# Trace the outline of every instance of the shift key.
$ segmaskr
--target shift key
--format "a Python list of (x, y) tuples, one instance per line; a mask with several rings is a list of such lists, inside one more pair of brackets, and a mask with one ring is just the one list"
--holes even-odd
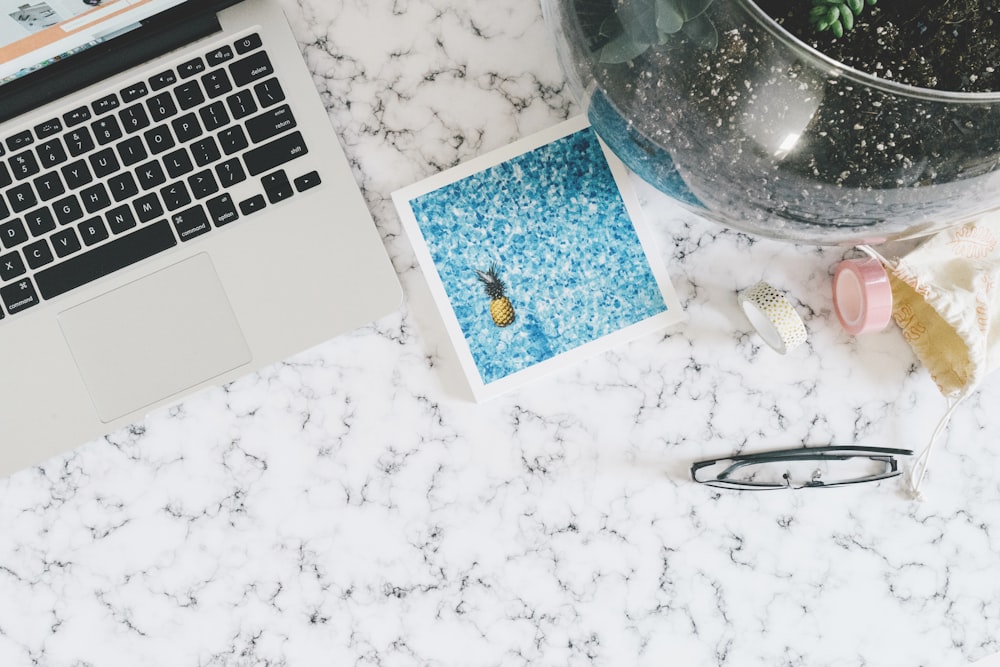
[(243, 157), (249, 173), (255, 176), (278, 167), (296, 158), (308, 153), (308, 149), (300, 132), (296, 131), (290, 134), (285, 135), (269, 143), (260, 146), (245, 153)]

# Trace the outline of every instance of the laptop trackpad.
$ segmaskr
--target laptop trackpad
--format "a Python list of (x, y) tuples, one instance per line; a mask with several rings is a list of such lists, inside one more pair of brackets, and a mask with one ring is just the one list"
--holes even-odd
[(59, 315), (60, 326), (102, 421), (107, 423), (249, 362), (252, 356), (211, 260), (206, 254), (200, 254), (67, 310)]

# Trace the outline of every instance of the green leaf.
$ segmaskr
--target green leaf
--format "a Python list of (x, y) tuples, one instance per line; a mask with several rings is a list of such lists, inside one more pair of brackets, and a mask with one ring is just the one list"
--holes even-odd
[(847, 5), (853, 13), (855, 15), (859, 15), (863, 11), (864, 5), (864, 0), (847, 0)]
[(656, 5), (656, 27), (661, 33), (672, 34), (678, 32), (682, 27), (684, 23), (684, 18), (673, 0), (657, 0)]
[(711, 4), (713, 0), (676, 0), (676, 5), (685, 22), (693, 20), (705, 12)]
[(830, 27), (834, 37), (839, 38), (843, 36), (844, 29), (842, 23), (837, 21), (832, 23)]
[(613, 38), (624, 32), (624, 28), (616, 14), (611, 14), (602, 22), (598, 32), (602, 37)]
[(685, 23), (683, 27), (683, 31), (685, 35), (701, 48), (708, 50), (714, 50), (718, 45), (718, 33), (712, 21), (706, 15), (701, 15), (692, 20)]
[(656, 13), (656, 5), (649, 0), (616, 0), (616, 12), (623, 26), (625, 32), (635, 43), (648, 45), (656, 42), (657, 38)]
[(845, 5), (841, 5), (839, 10), (840, 16), (840, 22), (842, 25), (844, 31), (849, 31), (853, 28), (854, 22), (854, 13)]
[(623, 33), (603, 46), (598, 56), (599, 62), (609, 64), (619, 64), (628, 62), (639, 56), (649, 48), (649, 44), (634, 41), (627, 33)]

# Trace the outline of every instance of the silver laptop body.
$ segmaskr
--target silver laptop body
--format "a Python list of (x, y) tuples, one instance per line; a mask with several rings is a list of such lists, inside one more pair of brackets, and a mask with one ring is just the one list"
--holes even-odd
[[(166, 12), (93, 40), (87, 48), (0, 84), (0, 138), (7, 175), (0, 171), (0, 366), (0, 475), (23, 469), (142, 418), (152, 408), (175, 401), (204, 386), (223, 383), (381, 317), (399, 306), (401, 294), (397, 278), (277, 0), (209, 1), (152, 0)], [(58, 16), (69, 0), (52, 1), (33, 16), (6, 16), (43, 39), (71, 19), (70, 32), (116, 17), (115, 8), (145, 4), (134, 0), (105, 1), (74, 17)], [(40, 100), (68, 81), (80, 89), (56, 99)], [(145, 61), (118, 73), (127, 56)], [(121, 169), (105, 173), (111, 156)], [(87, 152), (83, 127), (95, 147)], [(156, 47), (170, 51), (147, 59)], [(88, 76), (101, 79), (79, 88)]]

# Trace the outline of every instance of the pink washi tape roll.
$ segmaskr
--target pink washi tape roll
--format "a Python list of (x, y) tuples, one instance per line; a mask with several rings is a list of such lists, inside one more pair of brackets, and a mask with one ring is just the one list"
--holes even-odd
[(892, 293), (888, 275), (881, 263), (873, 258), (844, 260), (836, 266), (833, 281), (833, 298), (835, 311), (840, 322), (846, 331), (853, 335), (884, 329), (890, 321), (892, 309)]

